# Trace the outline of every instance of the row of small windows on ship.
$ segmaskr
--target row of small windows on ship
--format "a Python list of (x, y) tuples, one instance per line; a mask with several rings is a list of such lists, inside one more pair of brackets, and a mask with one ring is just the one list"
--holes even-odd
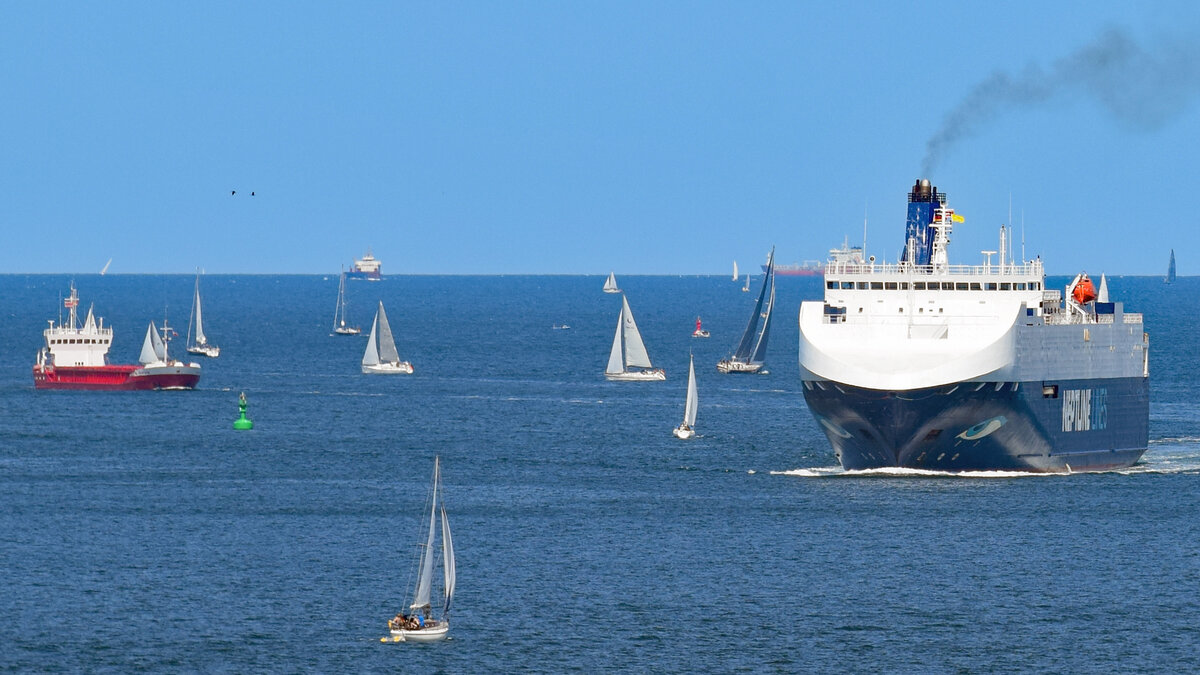
[[(971, 290), (1008, 291), (1041, 290), (1041, 282), (912, 282), (912, 290)], [(827, 290), (905, 290), (909, 290), (909, 282), (890, 282), (874, 281), (870, 282), (826, 281)]]
[(108, 339), (92, 338), (72, 338), (74, 339), (61, 338), (48, 340), (50, 344), (108, 344)]

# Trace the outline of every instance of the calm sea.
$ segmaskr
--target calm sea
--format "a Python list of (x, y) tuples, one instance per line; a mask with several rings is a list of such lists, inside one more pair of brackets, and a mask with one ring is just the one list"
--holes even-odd
[[(1150, 452), (1132, 470), (1090, 475), (973, 478), (843, 474), (803, 402), (796, 360), (798, 302), (821, 296), (819, 279), (780, 278), (767, 376), (721, 376), (712, 366), (735, 345), (755, 297), (725, 277), (620, 277), (654, 363), (667, 369), (666, 383), (607, 383), (603, 376), (621, 297), (600, 293), (603, 277), (398, 277), (349, 283), (351, 318), (368, 329), (378, 300), (385, 302), (401, 355), (415, 364), (414, 376), (372, 377), (358, 373), (365, 338), (330, 337), (337, 276), (210, 276), (202, 278), (207, 334), (223, 350), (193, 392), (34, 392), (30, 370), (47, 319), (57, 318), (69, 276), (0, 276), (0, 670), (297, 672), (702, 671), (1180, 672), (1200, 670), (1200, 385), (1194, 376), (1200, 332), (1200, 279), (1110, 278), (1111, 294), (1145, 316), (1151, 347), (1152, 395)], [(434, 455), (441, 455), (459, 566), (452, 640), (434, 645), (380, 644), (386, 621), (405, 601)], [(114, 361), (135, 361), (148, 321), (167, 317), (185, 334), (192, 276), (76, 276), (81, 299), (115, 328)], [(669, 433), (682, 417), (689, 351), (696, 355), (701, 438), (683, 443)], [(241, 391), (248, 396), (254, 431), (232, 431)], [(713, 337), (689, 338), (697, 314)]]

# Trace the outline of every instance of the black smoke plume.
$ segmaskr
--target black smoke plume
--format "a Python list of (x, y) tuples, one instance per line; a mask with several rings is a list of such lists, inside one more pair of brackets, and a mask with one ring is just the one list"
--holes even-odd
[(938, 130), (927, 140), (921, 176), (929, 176), (950, 149), (961, 141), (978, 133), (992, 120), (1006, 110), (1086, 99), (1096, 102), (1121, 123), (1135, 130), (1150, 131), (1159, 128), (1181, 112), (1200, 90), (1200, 46), (1177, 40), (1157, 41), (1151, 50), (1144, 49), (1121, 30), (1109, 29), (1093, 42), (1055, 62), (1047, 70), (1033, 63), (1020, 73), (995, 72), (974, 86), (964, 99), (948, 112)]

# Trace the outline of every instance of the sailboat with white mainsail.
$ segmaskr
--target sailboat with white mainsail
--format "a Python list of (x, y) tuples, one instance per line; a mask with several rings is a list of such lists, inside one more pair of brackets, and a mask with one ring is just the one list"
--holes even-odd
[(751, 276), (748, 272), (745, 278), (745, 283), (742, 289), (741, 288), (742, 292), (749, 292), (751, 283)]
[(775, 298), (774, 265), (773, 260), (774, 248), (769, 255), (762, 287), (753, 312), (743, 335), (733, 354), (728, 358), (721, 360), (717, 365), (717, 370), (722, 373), (750, 373), (767, 372), (762, 370), (769, 336), (771, 317)]
[[(440, 470), (440, 458), (435, 457), (434, 474), (427, 535), (419, 555), (417, 579), (408, 613), (401, 612), (387, 622), (392, 642), (430, 642), (445, 639), (449, 629), (449, 613), (456, 583), (456, 567), (450, 528), (445, 509)], [(433, 606), (433, 585), (436, 553), (435, 540), (438, 531), (437, 522), (440, 513), (441, 551), (443, 571), (443, 579), (440, 611), (435, 614)], [(384, 637), (380, 642), (388, 642), (390, 638)]]
[(411, 374), (415, 371), (409, 362), (400, 360), (387, 316), (382, 302), (380, 300), (361, 364), (363, 374)]
[(220, 353), (220, 348), (209, 343), (203, 329), (201, 302), (199, 290), (199, 274), (196, 275), (194, 296), (185, 345), (188, 353), (217, 358)]
[(1171, 248), (1167, 274), (1164, 280), (1167, 283), (1173, 283), (1176, 279), (1176, 264), (1174, 250)]
[(677, 427), (672, 430), (675, 437), (682, 439), (688, 439), (695, 436), (694, 428), (696, 419), (698, 404), (698, 396), (695, 378), (694, 359), (690, 354), (689, 359), (689, 374), (683, 422)]
[(739, 274), (737, 261), (735, 260), (733, 263), (733, 268), (732, 281), (737, 282), (739, 279)]
[(347, 326), (346, 309), (347, 304), (345, 296), (346, 274), (343, 268), (340, 277), (337, 303), (335, 307), (335, 314), (333, 324), (333, 334), (340, 335), (357, 335), (361, 334), (361, 328), (357, 326)]
[(605, 293), (620, 293), (621, 291), (617, 284), (615, 277), (615, 273), (611, 272), (602, 288)]
[(622, 296), (622, 310), (619, 316), (605, 376), (608, 380), (619, 381), (644, 381), (665, 380), (665, 372), (660, 368), (653, 367), (628, 303), (627, 298)]

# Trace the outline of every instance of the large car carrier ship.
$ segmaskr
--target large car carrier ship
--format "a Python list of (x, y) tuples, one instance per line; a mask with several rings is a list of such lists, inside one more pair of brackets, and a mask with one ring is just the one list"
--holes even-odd
[(1148, 448), (1148, 341), (1141, 314), (1126, 313), (1121, 302), (1109, 302), (1084, 273), (1076, 276), (1063, 292), (1046, 288), (1042, 260), (1013, 261), (1011, 238), (1002, 225), (998, 251), (986, 251), (983, 265), (950, 265), (948, 251), (953, 225), (964, 220), (928, 180), (918, 180), (909, 195), (905, 248), (899, 263), (834, 259), (825, 264), (825, 300), (804, 302), (799, 313), (799, 359), (805, 399), (845, 470), (899, 467), (953, 472), (1007, 470), (1043, 472), (1104, 470), (1132, 466)]

